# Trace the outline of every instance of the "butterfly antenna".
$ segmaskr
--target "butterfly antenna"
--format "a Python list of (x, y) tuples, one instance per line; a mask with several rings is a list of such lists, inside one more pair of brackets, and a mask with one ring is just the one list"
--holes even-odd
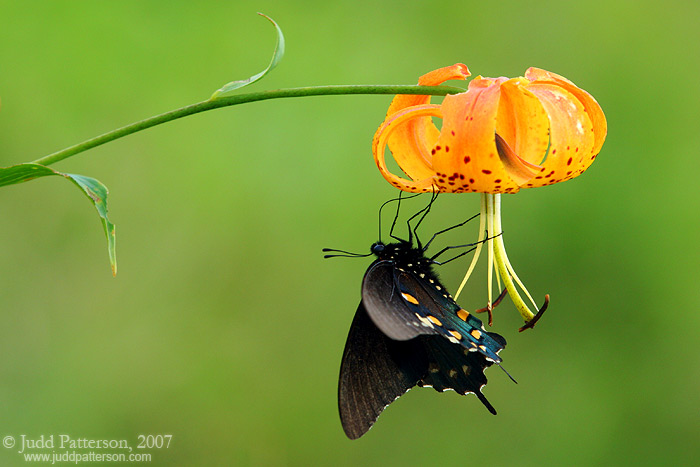
[(324, 259), (336, 257), (367, 257), (372, 255), (372, 253), (364, 254), (357, 253), (340, 250), (325, 248), (322, 249), (323, 252), (339, 253), (341, 254), (328, 254), (324, 255)]
[(516, 384), (518, 384), (516, 380), (504, 369), (500, 363), (497, 363), (497, 364), (511, 380)]

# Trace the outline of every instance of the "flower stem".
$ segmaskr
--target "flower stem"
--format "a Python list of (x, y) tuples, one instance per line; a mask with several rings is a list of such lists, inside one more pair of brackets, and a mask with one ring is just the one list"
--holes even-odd
[(281, 98), (328, 95), (391, 94), (436, 95), (441, 96), (465, 92), (462, 88), (446, 86), (388, 85), (338, 85), (336, 86), (319, 86), (281, 89), (242, 94), (199, 102), (136, 122), (82, 142), (36, 160), (32, 163), (47, 165), (55, 163), (92, 148), (154, 126), (191, 115), (209, 110), (251, 102)]

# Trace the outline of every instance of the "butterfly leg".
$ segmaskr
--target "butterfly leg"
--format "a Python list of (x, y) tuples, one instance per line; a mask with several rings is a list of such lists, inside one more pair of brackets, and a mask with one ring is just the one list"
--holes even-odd
[(481, 214), (476, 214), (465, 221), (461, 223), (457, 224), (445, 229), (435, 233), (432, 237), (426, 244), (423, 248), (423, 251), (425, 251), (436, 237), (441, 234), (462, 226), (463, 226), (472, 220), (480, 215)]
[[(417, 230), (420, 225), (430, 211), (432, 205), (437, 198), (439, 192), (433, 191), (431, 198), (427, 206), (419, 211), (408, 219), (407, 223), (408, 227), (409, 235), (409, 243), (412, 243), (412, 234), (415, 235), (417, 247), (420, 249), (422, 249), (421, 243), (418, 237)], [(410, 222), (418, 216), (421, 216), (413, 229), (411, 227)]]

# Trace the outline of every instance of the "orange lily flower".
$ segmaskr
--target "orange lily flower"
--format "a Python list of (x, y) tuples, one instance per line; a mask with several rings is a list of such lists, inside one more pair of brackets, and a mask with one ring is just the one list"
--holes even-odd
[[(482, 192), (482, 213), (479, 240), (483, 240), (487, 231), (495, 235), (500, 234), (500, 194), (517, 192), (522, 188), (540, 187), (571, 179), (583, 173), (594, 161), (602, 146), (607, 133), (607, 123), (602, 110), (594, 98), (562, 76), (537, 68), (529, 68), (523, 78), (473, 78), (465, 92), (446, 96), (440, 105), (430, 104), (430, 95), (399, 95), (394, 98), (384, 121), (374, 136), (373, 149), (375, 161), (384, 178), (397, 188), (410, 192)], [(487, 308), (491, 309), (491, 278), (495, 260), (498, 280), (503, 279), (510, 295), (527, 323), (535, 316), (522, 301), (513, 283), (513, 278), (536, 305), (515, 273), (506, 256), (502, 235), (488, 241), (489, 255), (489, 298)], [(457, 64), (430, 72), (419, 79), (419, 85), (438, 85), (448, 80), (463, 80), (471, 75), (465, 64)], [(385, 159), (385, 148), (387, 144), (397, 164), (408, 178), (395, 175), (388, 170)], [(472, 270), (480, 252), (481, 242), (472, 263), (459, 290), (458, 295)], [(442, 128), (438, 130), (431, 117), (442, 118)]]

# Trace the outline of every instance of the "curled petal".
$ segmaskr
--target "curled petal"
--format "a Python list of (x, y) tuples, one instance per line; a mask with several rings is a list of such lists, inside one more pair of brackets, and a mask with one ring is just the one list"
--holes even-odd
[(595, 140), (592, 150), (592, 156), (596, 156), (599, 152), (605, 140), (607, 133), (607, 122), (604, 114), (599, 104), (589, 93), (584, 90), (579, 88), (573, 83), (567, 79), (557, 74), (540, 69), (532, 67), (526, 71), (526, 77), (530, 80), (536, 82), (549, 82), (557, 84), (571, 93), (581, 102), (593, 125), (594, 140)]
[[(466, 65), (459, 63), (454, 65), (434, 70), (420, 77), (418, 81), (418, 85), (425, 86), (437, 86), (448, 80), (464, 80), (471, 75)], [(404, 108), (419, 105), (429, 104), (431, 96), (427, 95), (397, 95), (393, 100), (387, 112), (387, 117)]]
[[(435, 145), (439, 135), (439, 131), (433, 123), (430, 117), (412, 118), (393, 130), (388, 139), (388, 144), (394, 158), (401, 169), (410, 177), (414, 179), (420, 179), (427, 175), (422, 171), (414, 172), (416, 166), (431, 166), (431, 156), (428, 151)], [(471, 74), (465, 64), (456, 64), (451, 66), (438, 69), (424, 75), (419, 79), (418, 84), (428, 86), (437, 86), (448, 80), (464, 80)], [(393, 100), (387, 113), (385, 123), (396, 116), (400, 112), (410, 107), (429, 104), (431, 95), (397, 95)]]
[[(534, 177), (539, 170), (539, 166), (545, 158), (549, 142), (549, 121), (545, 109), (536, 96), (526, 88), (530, 81), (523, 78), (516, 78), (504, 82), (501, 86), (501, 97), (498, 116), (497, 133), (504, 140), (523, 163), (522, 165), (531, 169), (529, 178)], [(517, 182), (522, 185), (529, 180), (521, 179)]]
[(500, 159), (495, 140), (500, 93), (500, 87), (493, 84), (506, 78), (500, 78), (496, 80), (475, 78), (470, 84), (468, 92), (459, 94), (446, 96), (442, 104), (443, 123), (440, 137), (433, 149), (433, 167), (437, 177), (436, 183), (440, 191), (453, 192), (471, 192), (512, 193), (517, 192), (519, 188), (509, 175)]
[[(384, 178), (399, 189), (411, 192), (422, 192), (431, 191), (434, 184), (434, 173), (429, 159), (421, 158), (407, 159), (403, 160), (404, 165), (399, 164), (402, 169), (412, 180), (399, 177), (390, 172), (386, 165), (385, 156), (385, 148), (393, 133), (405, 126), (411, 124), (413, 120), (422, 119), (430, 119), (430, 117), (443, 117), (439, 105), (420, 105), (403, 109), (389, 117), (379, 128), (375, 134), (373, 141), (373, 151), (375, 162)], [(395, 158), (397, 153), (393, 153)]]
[(531, 92), (537, 96), (548, 113), (550, 124), (550, 143), (546, 161), (542, 165), (540, 172), (535, 178), (526, 184), (527, 188), (547, 185), (570, 179), (577, 176), (587, 169), (592, 161), (591, 152), (594, 145), (594, 131), (592, 123), (581, 102), (572, 94), (559, 85), (546, 83), (540, 84), (534, 83), (527, 87)]

